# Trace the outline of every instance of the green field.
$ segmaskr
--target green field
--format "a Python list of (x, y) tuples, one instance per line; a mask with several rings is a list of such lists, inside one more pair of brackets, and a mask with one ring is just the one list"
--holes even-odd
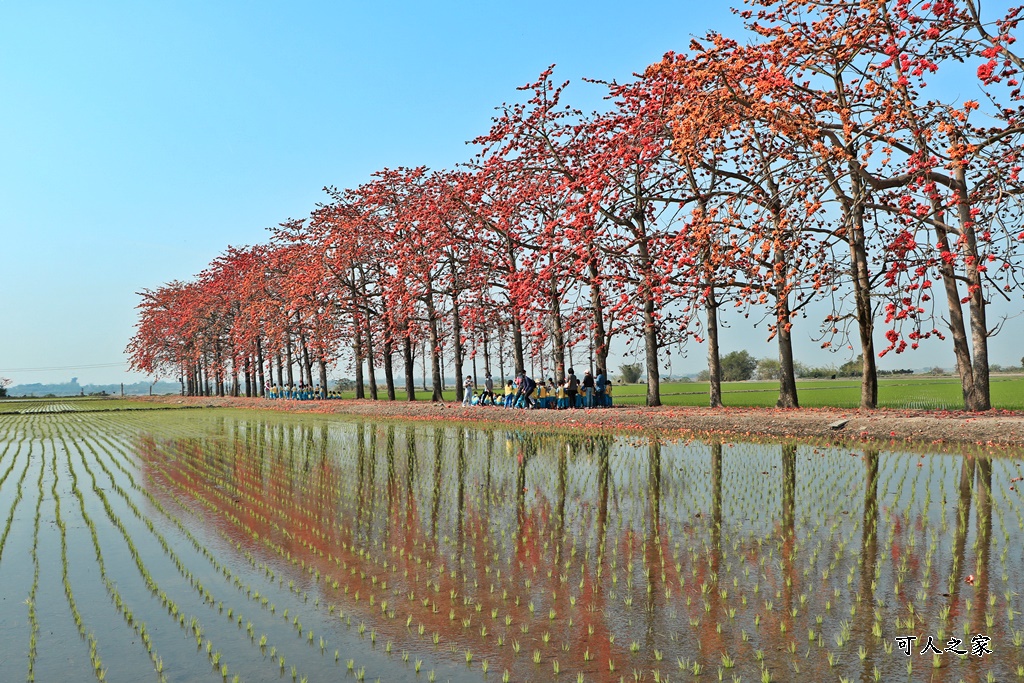
[[(908, 376), (879, 379), (879, 407), (900, 409), (959, 410), (963, 405), (959, 379), (955, 377)], [(801, 407), (822, 407), (857, 408), (860, 402), (860, 385), (857, 379), (834, 380), (797, 380), (798, 395)], [(735, 407), (774, 407), (778, 397), (778, 383), (773, 381), (763, 382), (752, 381), (748, 382), (723, 382), (723, 404)], [(666, 382), (661, 385), (661, 397), (663, 405), (693, 406), (700, 407), (708, 405), (708, 382)], [(994, 409), (1024, 410), (1024, 376), (993, 376), (991, 383), (991, 397)], [(643, 405), (646, 400), (646, 384), (620, 385), (613, 386), (612, 394), (615, 405)], [(443, 393), (447, 401), (455, 401), (455, 391), (451, 389)], [(417, 398), (422, 400), (428, 394), (418, 385)], [(343, 393), (343, 398), (354, 398), (354, 392)], [(403, 391), (399, 390), (399, 397), (405, 396)]]
[[(964, 407), (959, 379), (954, 377), (911, 377), (879, 379), (879, 407), (903, 409), (956, 410)], [(824, 407), (857, 408), (860, 402), (860, 385), (858, 380), (845, 379), (841, 380), (797, 380), (798, 395), (801, 407)], [(778, 382), (723, 382), (723, 401), (727, 406), (748, 407), (773, 407), (778, 397)], [(1024, 410), (1024, 378), (1017, 376), (993, 377), (991, 384), (991, 398), (994, 409)], [(708, 405), (708, 384), (704, 382), (668, 383), (662, 385), (661, 396), (664, 405), (704, 406)], [(646, 385), (614, 386), (613, 399), (618, 404), (644, 404), (646, 396)]]
[[(963, 408), (959, 379), (955, 377), (908, 376), (895, 378), (884, 378), (879, 380), (879, 407), (897, 409), (958, 410)], [(160, 409), (169, 406), (128, 399), (79, 397), (25, 399), (15, 398), (0, 400), (0, 414), (31, 412), (89, 411)], [(797, 380), (798, 395), (801, 407), (855, 408), (859, 406), (860, 386), (856, 379), (834, 380)], [(778, 385), (775, 381), (723, 382), (723, 402), (727, 407), (774, 407), (778, 396)], [(666, 382), (661, 385), (661, 397), (663, 405), (704, 407), (708, 405), (708, 382)], [(991, 383), (991, 396), (994, 409), (1024, 411), (1024, 377), (1016, 375), (993, 376)], [(612, 393), (615, 405), (644, 405), (646, 398), (646, 384), (614, 385)], [(456, 401), (455, 389), (447, 389), (443, 395), (447, 401)], [(424, 401), (430, 394), (417, 385), (417, 398)], [(342, 393), (342, 399), (354, 399), (354, 391)], [(382, 399), (386, 394), (382, 387), (379, 395)], [(398, 397), (404, 397), (404, 392), (399, 388)]]

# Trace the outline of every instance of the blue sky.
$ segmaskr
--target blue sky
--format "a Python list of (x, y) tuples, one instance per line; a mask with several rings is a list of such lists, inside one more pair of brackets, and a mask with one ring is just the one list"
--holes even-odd
[[(712, 29), (736, 35), (739, 23), (723, 3), (679, 0), (625, 4), (607, 2), (427, 3), (243, 2), (83, 2), (0, 3), (0, 294), (0, 374), (20, 383), (62, 381), (76, 375), (82, 383), (142, 380), (126, 371), (122, 352), (133, 331), (138, 290), (193, 276), (226, 247), (265, 241), (265, 229), (291, 217), (304, 217), (323, 197), (322, 186), (354, 187), (379, 168), (403, 165), (453, 166), (471, 154), (464, 142), (487, 130), (495, 106), (516, 97), (515, 89), (555, 62), (559, 78), (627, 78), (670, 50), (685, 50), (691, 37)], [(756, 356), (775, 354), (759, 335), (726, 330), (725, 350), (747, 348)], [(950, 350), (934, 345), (926, 352), (897, 359), (896, 366), (951, 365)], [(586, 110), (597, 105), (598, 89), (579, 83), (571, 89), (570, 102)], [(704, 348), (693, 348), (687, 360), (674, 359), (673, 372), (698, 371), (703, 365)], [(1007, 341), (1002, 356), (996, 340), (992, 362), (1016, 363), (1021, 351)], [(820, 352), (808, 341), (805, 350), (821, 363), (845, 360)]]

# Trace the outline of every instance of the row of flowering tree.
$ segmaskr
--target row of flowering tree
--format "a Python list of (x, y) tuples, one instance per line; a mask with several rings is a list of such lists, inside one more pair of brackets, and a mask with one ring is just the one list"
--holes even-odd
[[(797, 407), (793, 338), (798, 320), (825, 348), (858, 344), (863, 360), (861, 406), (877, 405), (876, 357), (912, 349), (931, 337), (951, 339), (967, 410), (989, 409), (988, 338), (1000, 328), (987, 315), (992, 300), (1020, 301), (1022, 108), (1018, 80), (1022, 59), (1014, 49), (1019, 7), (988, 21), (975, 0), (749, 0), (742, 13), (748, 33), (737, 39), (710, 33), (683, 53), (670, 53), (629, 82), (592, 82), (607, 93), (604, 110), (588, 114), (564, 103), (567, 84), (555, 82), (552, 68), (521, 89), (522, 100), (499, 107), (490, 131), (474, 140), (477, 154), (454, 170), (385, 169), (356, 189), (328, 189), (328, 199), (306, 218), (281, 225), (266, 245), (229, 250), (194, 279), (143, 292), (138, 329), (127, 350), (137, 371), (179, 375), (187, 393), (261, 392), (266, 384), (327, 383), (328, 368), (342, 357), (353, 359), (357, 396), (377, 398), (381, 371), (387, 397), (415, 399), (414, 364), (418, 353), (431, 375), (432, 398), (439, 400), (448, 359), (458, 379), (476, 359), (524, 368), (532, 359), (561, 383), (574, 348), (589, 347), (603, 369), (614, 339), (645, 356), (648, 405), (659, 405), (659, 362), (672, 347), (706, 342), (712, 407), (721, 404), (719, 330), (729, 316), (754, 319), (777, 345), (781, 370), (778, 406)], [(883, 330), (887, 345), (876, 349), (875, 336)]]

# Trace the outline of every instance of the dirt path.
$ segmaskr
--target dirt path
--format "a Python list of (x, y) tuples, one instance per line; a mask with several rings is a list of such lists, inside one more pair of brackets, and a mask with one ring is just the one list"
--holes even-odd
[(934, 446), (953, 445), (978, 445), (1008, 447), (1024, 445), (1024, 413), (993, 411), (982, 413), (883, 410), (869, 411), (833, 409), (798, 409), (726, 408), (714, 410), (706, 408), (621, 406), (610, 409), (566, 411), (541, 410), (529, 411), (484, 407), (466, 408), (454, 403), (443, 404), (352, 400), (310, 402), (237, 398), (211, 398), (166, 396), (141, 399), (174, 405), (251, 408), (294, 412), (333, 413), (386, 419), (459, 421), (469, 423), (493, 423), (519, 426), (525, 424), (563, 428), (591, 428), (621, 431), (660, 431), (701, 434), (716, 433), (737, 436), (757, 436), (787, 438), (814, 438), (835, 441), (858, 441), (907, 442)]

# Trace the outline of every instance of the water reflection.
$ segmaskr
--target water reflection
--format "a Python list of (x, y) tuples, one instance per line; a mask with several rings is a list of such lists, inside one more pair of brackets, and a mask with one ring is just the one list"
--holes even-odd
[[(991, 656), (941, 659), (935, 673), (942, 681), (1015, 675), (1021, 650), (1013, 644), (1015, 616), (1024, 608), (1008, 580), (1024, 571), (1019, 525), (1003, 524), (1004, 535), (993, 534), (993, 511), (1020, 519), (1019, 497), (1007, 487), (1019, 468), (1016, 460), (880, 452), (806, 446), (538, 434), (529, 432), (472, 430), (464, 427), (267, 420), (211, 420), (205, 434), (143, 435), (137, 444), (153, 495), (168, 501), (193, 499), (235, 546), (298, 576), (327, 605), (338, 605), (402, 648), (455, 662), (465, 649), (518, 679), (539, 679), (554, 666), (598, 680), (642, 670), (677, 677), (681, 668), (752, 678), (887, 680), (906, 673), (906, 659), (891, 647), (897, 635), (936, 636), (937, 642), (978, 633), (1001, 639)], [(914, 653), (914, 669), (931, 671), (933, 662)], [(1001, 571), (991, 572), (996, 552)]]
[(878, 552), (877, 532), (878, 512), (878, 490), (880, 457), (878, 450), (868, 450), (862, 457), (865, 466), (863, 506), (859, 562), (860, 566), (857, 601), (863, 607), (855, 614), (854, 631), (858, 635), (866, 654), (863, 660), (860, 675), (861, 680), (871, 680), (870, 675), (876, 660), (880, 643), (877, 637), (870, 637), (876, 615), (880, 613), (875, 607), (875, 597), (876, 579), (875, 571)]

